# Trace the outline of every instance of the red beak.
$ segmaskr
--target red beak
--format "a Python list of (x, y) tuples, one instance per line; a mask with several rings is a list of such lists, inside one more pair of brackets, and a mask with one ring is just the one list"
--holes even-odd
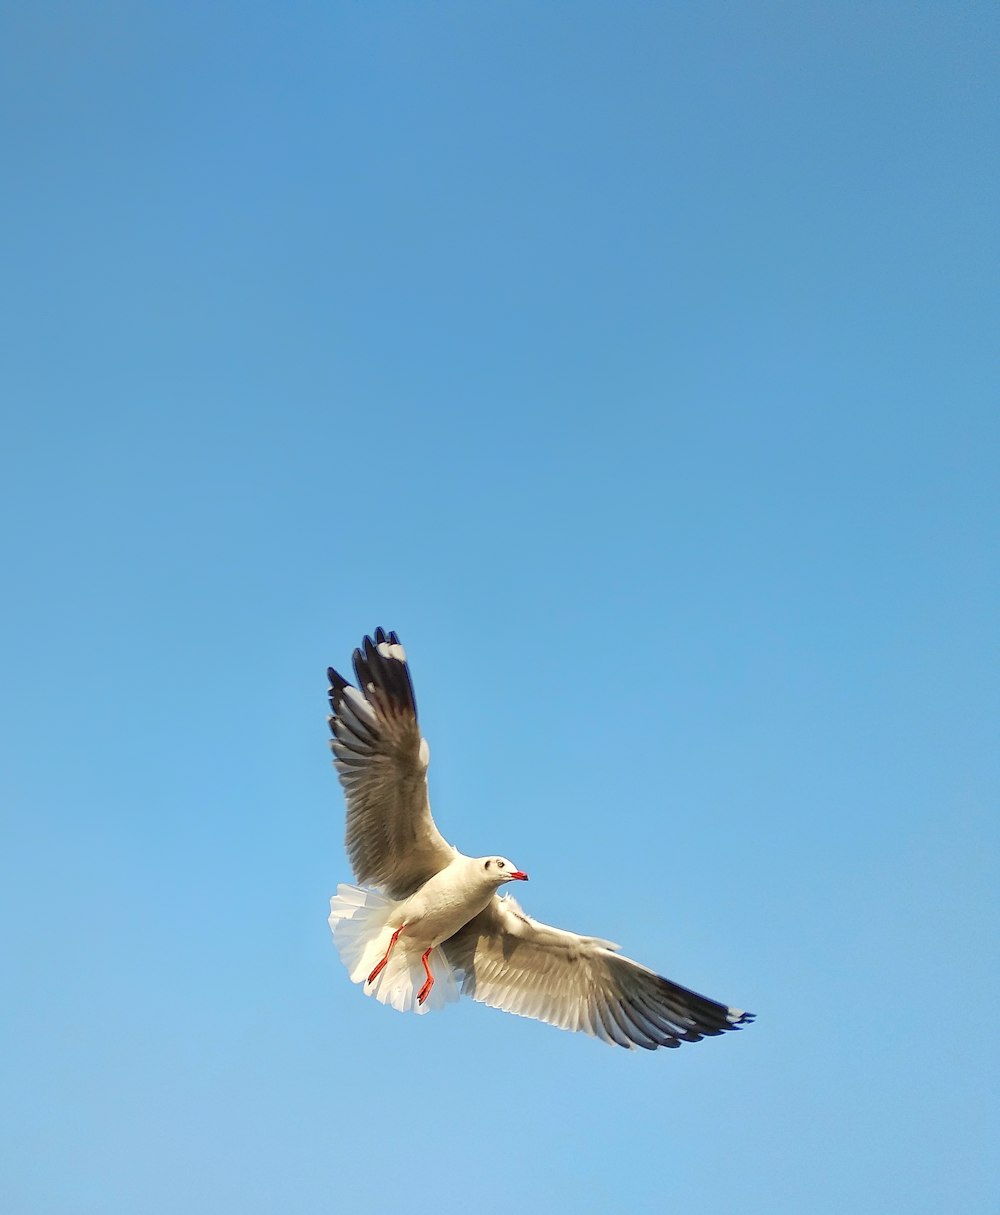
[(509, 876), (513, 880), (521, 880), (525, 881), (529, 880), (527, 874), (522, 871), (512, 871)]

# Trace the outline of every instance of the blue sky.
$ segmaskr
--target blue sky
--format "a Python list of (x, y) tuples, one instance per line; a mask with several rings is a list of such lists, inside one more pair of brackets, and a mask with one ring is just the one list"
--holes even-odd
[[(7, 5), (0, 15), (3, 295), (0, 480), (4, 581), (0, 889), (5, 931), (0, 1206), (17, 1215), (324, 1212), (419, 1203), (440, 1211), (988, 1212), (997, 1198), (998, 650), (998, 12), (983, 4), (593, 4)], [(379, 623), (400, 632), (412, 660), (439, 827), (466, 852), (504, 852), (532, 874), (522, 901), (540, 919), (619, 940), (630, 954), (704, 993), (758, 1012), (750, 1030), (673, 1052), (630, 1054), (467, 1002), (426, 1018), (397, 1016), (351, 987), (328, 938), (327, 900), (347, 871), (341, 798), (326, 748), (325, 671)]]

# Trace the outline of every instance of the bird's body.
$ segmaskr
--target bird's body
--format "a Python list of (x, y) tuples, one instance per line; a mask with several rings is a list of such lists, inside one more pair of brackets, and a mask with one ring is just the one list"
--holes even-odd
[(401, 904), (397, 914), (400, 924), (406, 926), (406, 934), (425, 948), (437, 946), (460, 930), (485, 908), (495, 895), (497, 885), (483, 870), (480, 861), (457, 852), (448, 865), (428, 879), (417, 891)]
[(631, 1048), (674, 1047), (747, 1024), (754, 1015), (709, 1000), (620, 955), (614, 943), (542, 925), (526, 915), (512, 898), (497, 894), (502, 885), (528, 877), (503, 856), (467, 857), (444, 840), (431, 817), (426, 780), (430, 749), (420, 734), (406, 654), (396, 635), (380, 629), (353, 654), (359, 690), (330, 668), (332, 749), (347, 801), (347, 848), (359, 886), (341, 885), (331, 902), (330, 926), (352, 981), (365, 984), (367, 994), (402, 1011), (426, 1012), (464, 994), (490, 1005)]
[[(440, 1005), (443, 993), (439, 991), (437, 1001), (424, 1005), (434, 983), (420, 999), (427, 976), (419, 960), (456, 934), (480, 914), (494, 897), (497, 885), (479, 860), (456, 852), (449, 863), (404, 900), (392, 901), (374, 892), (343, 886), (331, 903), (330, 921), (336, 943), (342, 946), (366, 922), (367, 931), (361, 930), (367, 948), (351, 972), (355, 981), (366, 980), (370, 993), (383, 1002), (405, 1010), (423, 1011)], [(447, 955), (437, 950), (435, 980), (445, 977), (447, 999), (458, 997), (457, 987)], [(383, 958), (385, 962), (384, 973), (376, 969)]]

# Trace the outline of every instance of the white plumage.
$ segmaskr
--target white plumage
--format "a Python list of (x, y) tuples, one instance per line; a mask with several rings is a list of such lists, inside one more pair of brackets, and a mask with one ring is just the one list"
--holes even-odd
[(346, 848), (359, 886), (341, 885), (331, 901), (330, 927), (352, 982), (365, 984), (366, 993), (398, 1010), (422, 1013), (465, 995), (492, 1006), (630, 1048), (675, 1047), (749, 1024), (754, 1015), (703, 997), (622, 956), (613, 943), (547, 926), (528, 917), (513, 898), (497, 894), (502, 885), (528, 877), (503, 856), (468, 858), (443, 839), (432, 818), (427, 790), (428, 743), (421, 737), (406, 653), (396, 634), (379, 629), (353, 655), (357, 689), (330, 667), (331, 745), (347, 803)]

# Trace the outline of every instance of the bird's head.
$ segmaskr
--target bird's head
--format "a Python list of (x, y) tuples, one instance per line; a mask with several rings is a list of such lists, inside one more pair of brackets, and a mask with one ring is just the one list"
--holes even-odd
[(501, 857), (486, 857), (481, 860), (480, 865), (487, 878), (492, 881), (498, 886), (513, 880), (528, 881), (528, 875), (519, 869), (508, 859)]

